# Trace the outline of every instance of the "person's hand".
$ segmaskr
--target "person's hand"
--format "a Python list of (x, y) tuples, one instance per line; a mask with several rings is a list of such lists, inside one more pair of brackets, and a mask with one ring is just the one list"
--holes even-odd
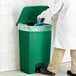
[(43, 18), (40, 14), (39, 16), (38, 14), (37, 19), (42, 19)]
[(45, 18), (42, 17), (44, 16), (38, 15), (37, 18), (38, 23), (39, 23), (42, 22), (40, 23), (44, 22)]
[(58, 18), (58, 13), (54, 14), (56, 15), (53, 15), (52, 19), (55, 20), (59, 19)]
[(47, 9), (47, 10), (42, 12), (41, 14), (37, 16), (37, 19), (44, 19), (43, 22), (49, 24), (50, 24), (51, 19), (51, 15), (52, 15), (49, 11), (49, 9)]
[(54, 16), (57, 20), (58, 18), (58, 14), (57, 12)]

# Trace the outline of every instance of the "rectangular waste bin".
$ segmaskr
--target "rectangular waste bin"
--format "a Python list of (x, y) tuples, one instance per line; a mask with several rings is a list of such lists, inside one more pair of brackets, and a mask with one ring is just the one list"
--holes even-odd
[[(50, 54), (51, 38), (51, 25), (49, 24), (42, 24), (38, 26), (39, 25), (36, 25), (36, 19), (37, 15), (38, 15), (44, 10), (48, 8), (47, 6), (34, 6), (32, 7), (25, 7), (23, 10), (17, 23), (18, 26), (17, 26), (19, 30), (19, 40), (20, 56), (20, 69), (21, 71), (26, 73), (31, 74), (35, 73), (35, 69), (38, 67), (42, 66), (43, 67), (47, 67), (49, 63), (50, 59)], [(29, 22), (33, 22), (35, 25), (36, 26), (29, 26), (28, 24)], [(28, 17), (32, 15), (30, 15), (29, 10), (32, 14), (33, 11), (32, 17), (30, 17)], [(28, 12), (29, 14), (27, 14)], [(27, 18), (26, 16), (27, 16), (28, 16)], [(26, 18), (25, 20), (25, 16)]]

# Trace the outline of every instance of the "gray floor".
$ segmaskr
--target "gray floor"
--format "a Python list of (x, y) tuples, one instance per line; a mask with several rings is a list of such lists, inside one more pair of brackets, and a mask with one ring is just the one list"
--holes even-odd
[[(18, 70), (14, 71), (2, 72), (1, 71), (0, 76), (46, 76), (48, 75), (37, 74), (33, 74), (29, 75), (25, 73), (21, 72)], [(57, 76), (68, 76), (66, 73), (67, 70), (70, 69), (70, 63), (63, 63), (62, 62), (61, 67), (59, 71), (56, 75)]]

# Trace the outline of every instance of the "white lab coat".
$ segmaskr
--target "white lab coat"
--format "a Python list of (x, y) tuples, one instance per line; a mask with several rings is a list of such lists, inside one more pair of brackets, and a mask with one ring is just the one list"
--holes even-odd
[(70, 49), (68, 50), (72, 49), (76, 49), (76, 8), (75, 10), (76, 4), (76, 0), (51, 0), (53, 1), (50, 6), (50, 8), (45, 11), (41, 14), (40, 15), (40, 16), (45, 18), (45, 22), (48, 23), (50, 22), (50, 17), (57, 13), (58, 11), (59, 14), (58, 21), (57, 21), (55, 34), (54, 47), (64, 49)]

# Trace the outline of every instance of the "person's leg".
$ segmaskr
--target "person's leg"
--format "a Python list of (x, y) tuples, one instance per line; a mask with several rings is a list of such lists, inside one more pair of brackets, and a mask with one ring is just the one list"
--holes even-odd
[(76, 50), (71, 50), (71, 72), (75, 74), (76, 74)]
[(64, 55), (65, 50), (63, 49), (55, 48), (53, 54), (51, 62), (48, 67), (48, 69), (50, 72), (57, 73), (57, 72), (59, 69), (62, 59)]
[(70, 51), (71, 59), (71, 70), (68, 70), (67, 73), (69, 75), (76, 76), (76, 50), (72, 50)]
[(38, 73), (44, 74), (52, 76), (55, 76), (55, 74), (58, 70), (63, 57), (65, 50), (63, 49), (55, 48), (53, 54), (51, 64), (49, 64), (48, 68), (39, 67), (37, 70)]

